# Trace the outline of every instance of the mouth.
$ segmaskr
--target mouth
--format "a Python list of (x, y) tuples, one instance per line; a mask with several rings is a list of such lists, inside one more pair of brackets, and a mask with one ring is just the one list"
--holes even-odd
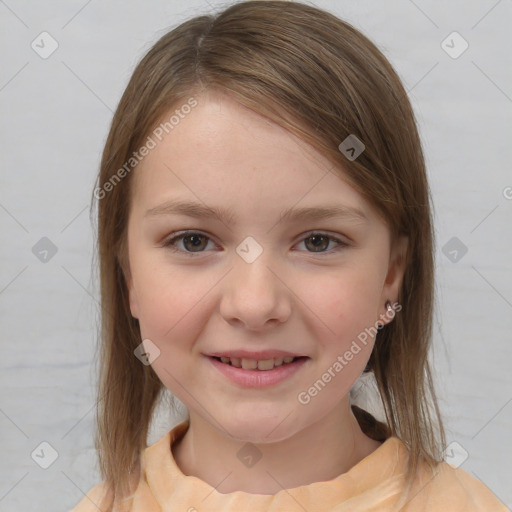
[[(275, 351), (273, 353), (250, 353), (243, 351), (237, 351), (229, 355), (223, 354), (210, 354), (206, 356), (216, 370), (226, 378), (240, 387), (245, 389), (249, 388), (260, 389), (284, 383), (300, 372), (302, 368), (307, 366), (311, 358), (307, 356), (296, 356), (292, 354)], [(259, 357), (259, 359), (253, 359), (249, 357), (250, 354), (254, 357)]]
[(252, 370), (269, 371), (275, 368), (292, 364), (300, 360), (308, 359), (308, 356), (291, 356), (271, 358), (262, 360), (234, 357), (218, 356), (209, 356), (209, 357), (229, 366), (246, 370)]

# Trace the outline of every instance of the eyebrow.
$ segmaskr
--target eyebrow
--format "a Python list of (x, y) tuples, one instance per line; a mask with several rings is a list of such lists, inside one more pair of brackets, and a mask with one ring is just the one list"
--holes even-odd
[[(187, 201), (173, 200), (169, 200), (146, 211), (144, 217), (152, 217), (162, 215), (183, 215), (200, 219), (215, 219), (224, 224), (235, 224), (235, 220), (236, 216), (233, 210), (222, 207), (210, 207), (200, 203)], [(368, 219), (364, 212), (358, 208), (341, 205), (319, 207), (287, 208), (281, 212), (280, 221), (293, 222), (311, 220), (317, 220), (331, 218), (346, 218), (361, 221), (367, 221)]]

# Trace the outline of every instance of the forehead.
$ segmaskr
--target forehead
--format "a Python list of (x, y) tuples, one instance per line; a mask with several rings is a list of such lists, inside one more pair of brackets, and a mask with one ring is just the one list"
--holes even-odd
[[(241, 105), (225, 95), (205, 95), (197, 97), (196, 106), (158, 140), (154, 137), (156, 145), (135, 169), (132, 193), (137, 207), (150, 209), (169, 199), (184, 198), (200, 203), (220, 205), (235, 212), (244, 212), (255, 217), (274, 206), (289, 207), (294, 205), (306, 207), (310, 203), (341, 203), (345, 207), (364, 211), (370, 208), (361, 195), (343, 180), (343, 170), (335, 166), (316, 150), (287, 130)], [(178, 107), (174, 106), (161, 120), (167, 120)]]

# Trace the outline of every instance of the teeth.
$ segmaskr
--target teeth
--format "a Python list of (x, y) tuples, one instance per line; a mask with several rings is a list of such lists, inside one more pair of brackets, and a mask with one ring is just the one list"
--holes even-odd
[(256, 360), (254, 360), (242, 358), (241, 362), (243, 370), (244, 369), (256, 369), (258, 366), (258, 361)]
[(268, 359), (270, 360), (263, 360), (257, 361), (257, 366), (259, 370), (271, 370), (274, 366), (274, 360), (272, 359)]
[(251, 370), (256, 369), (265, 371), (270, 370), (281, 365), (291, 363), (295, 358), (291, 356), (275, 358), (271, 359), (263, 360), (255, 360), (243, 358), (231, 358), (223, 356), (219, 358), (223, 363), (230, 364), (235, 367)]

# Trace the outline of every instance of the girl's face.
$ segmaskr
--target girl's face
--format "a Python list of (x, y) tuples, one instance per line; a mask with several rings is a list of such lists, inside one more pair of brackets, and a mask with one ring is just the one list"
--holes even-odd
[[(197, 104), (164, 134), (153, 138), (156, 143), (134, 171), (133, 196), (128, 228), (128, 251), (130, 271), (127, 277), (132, 315), (138, 319), (145, 344), (153, 368), (166, 387), (184, 403), (191, 412), (235, 439), (257, 442), (271, 442), (285, 439), (309, 426), (347, 402), (343, 400), (364, 369), (372, 350), (376, 323), (391, 321), (383, 304), (396, 301), (403, 273), (398, 247), (391, 247), (389, 229), (366, 200), (342, 179), (322, 155), (290, 133), (221, 94), (197, 97)], [(231, 353), (231, 363), (249, 366), (255, 361), (268, 361), (259, 366), (278, 364), (284, 354), (265, 354), (259, 352), (278, 351), (302, 357), (299, 361), (270, 370), (242, 369), (212, 359), (209, 354), (221, 354), (245, 350), (244, 354)], [(337, 209), (337, 215), (327, 215), (319, 209)], [(190, 204), (179, 211), (177, 204)]]

